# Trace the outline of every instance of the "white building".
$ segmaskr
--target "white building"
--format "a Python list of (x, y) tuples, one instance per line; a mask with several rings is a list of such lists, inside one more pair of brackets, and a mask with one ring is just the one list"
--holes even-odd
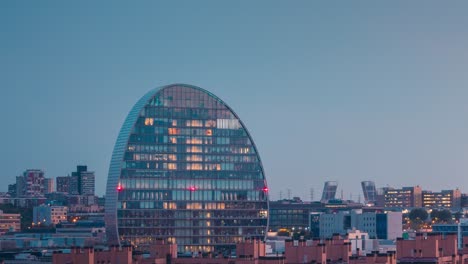
[(351, 213), (351, 227), (368, 233), (370, 238), (394, 240), (395, 239), (402, 236), (402, 212), (385, 212), (381, 213), (377, 212), (362, 212), (362, 210), (353, 210)]
[(352, 227), (349, 226), (349, 218), (350, 216), (348, 211), (340, 211), (336, 213), (321, 214), (320, 217), (319, 230), (320, 238), (331, 238), (335, 234), (345, 235), (348, 229)]
[(398, 237), (402, 236), (402, 212), (385, 212), (381, 213), (377, 212), (363, 212), (359, 209), (348, 212), (347, 211), (330, 214), (321, 214), (320, 219), (319, 228), (320, 238), (329, 238), (336, 233), (341, 235), (345, 235), (349, 229), (356, 229), (366, 233), (368, 233), (369, 238), (374, 239), (383, 239), (394, 240)]

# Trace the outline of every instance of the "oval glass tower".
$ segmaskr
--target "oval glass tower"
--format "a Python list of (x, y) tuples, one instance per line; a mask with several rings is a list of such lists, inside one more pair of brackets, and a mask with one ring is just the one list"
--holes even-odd
[(182, 84), (174, 84), (155, 89), (146, 94), (137, 102), (128, 115), (120, 131), (112, 156), (107, 183), (105, 213), (107, 238), (110, 244), (130, 243), (141, 248), (145, 248), (158, 238), (166, 239), (170, 242), (177, 243), (179, 252), (215, 252), (233, 248), (235, 243), (247, 238), (265, 238), (268, 222), (268, 189), (261, 161), (253, 141), (244, 125), (235, 113), (221, 100), (212, 94), (198, 87)]

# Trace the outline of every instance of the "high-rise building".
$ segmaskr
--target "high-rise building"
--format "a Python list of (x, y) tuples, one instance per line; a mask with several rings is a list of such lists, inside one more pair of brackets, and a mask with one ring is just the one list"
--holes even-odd
[(365, 203), (368, 204), (375, 204), (377, 200), (377, 193), (375, 185), (376, 184), (372, 181), (362, 181), (361, 184), (364, 196)]
[(71, 177), (69, 176), (58, 176), (60, 177), (56, 177), (56, 180), (57, 192), (65, 193), (69, 194), (70, 192), (70, 185)]
[(16, 198), (17, 196), (17, 187), (16, 183), (12, 184), (9, 184), (8, 187), (8, 191), (7, 193), (11, 196), (9, 197)]
[(88, 171), (87, 166), (83, 165), (77, 165), (77, 172), (72, 172), (72, 176), (57, 177), (57, 192), (62, 192), (67, 193), (73, 195), (82, 195), (91, 196), (95, 194), (95, 176), (94, 172)]
[(44, 178), (44, 192), (45, 194), (54, 192), (54, 179), (50, 178)]
[(154, 242), (158, 238), (163, 238), (178, 245), (178, 252), (217, 252), (232, 248), (245, 238), (264, 238), (267, 230), (268, 216), (268, 189), (259, 155), (252, 139), (239, 117), (220, 99), (209, 92), (191, 85), (175, 84), (150, 91), (137, 102), (128, 115), (120, 131), (112, 156), (107, 184), (105, 207), (106, 233), (109, 244), (130, 243), (143, 248)]
[(17, 197), (43, 197), (45, 193), (44, 184), (44, 172), (41, 170), (32, 169), (28, 169), (20, 176), (16, 176), (16, 186), (17, 192), (16, 190)]
[(74, 195), (79, 195), (79, 179), (78, 175), (71, 175), (73, 176), (69, 176), (69, 194)]
[(338, 183), (335, 181), (327, 181), (326, 183), (325, 181), (324, 188), (322, 194), (321, 202), (326, 203), (330, 200), (335, 199)]
[(91, 172), (87, 171), (85, 172), (81, 172), (80, 179), (80, 194), (83, 195), (93, 196), (95, 193), (95, 177), (94, 172)]
[(76, 184), (77, 191), (79, 195), (94, 195), (95, 191), (95, 177), (94, 172), (91, 172), (87, 170), (87, 166), (83, 165), (79, 165), (77, 166), (77, 170), (76, 172), (72, 172), (72, 177), (71, 181), (73, 186), (73, 190), (72, 194), (75, 194), (74, 185)]

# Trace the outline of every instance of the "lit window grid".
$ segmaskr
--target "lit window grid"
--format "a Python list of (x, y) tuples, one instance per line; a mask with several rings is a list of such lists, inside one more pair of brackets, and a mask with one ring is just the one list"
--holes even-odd
[[(213, 108), (204, 110), (205, 114), (193, 120), (193, 111), (184, 106), (187, 100), (174, 100), (178, 95), (163, 93), (154, 97), (141, 113), (132, 130), (122, 164), (120, 182), (122, 189), (118, 195), (119, 234), (123, 240), (129, 240), (135, 244), (147, 244), (155, 237), (167, 237), (179, 244), (179, 249), (188, 245), (212, 249), (211, 244), (232, 244), (247, 236), (264, 237), (268, 219), (261, 212), (268, 208), (267, 202), (268, 198), (263, 189), (266, 185), (261, 164), (247, 131), (243, 128), (235, 115), (224, 105), (209, 99), (194, 104), (213, 106)], [(181, 221), (178, 217), (178, 212), (170, 210), (203, 210), (209, 213), (209, 217), (196, 211), (183, 215)], [(185, 222), (185, 227), (175, 226), (175, 221)], [(192, 186), (196, 189), (191, 192), (186, 190)], [(216, 124), (222, 124), (223, 128), (217, 129)], [(232, 218), (242, 218), (233, 223)], [(242, 206), (235, 205), (242, 200)], [(174, 109), (174, 105), (181, 108)], [(191, 105), (197, 100), (192, 100)]]

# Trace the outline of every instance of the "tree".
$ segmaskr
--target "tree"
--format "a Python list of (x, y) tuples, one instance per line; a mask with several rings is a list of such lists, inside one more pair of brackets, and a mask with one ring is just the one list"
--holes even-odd
[(446, 209), (442, 210), (439, 210), (433, 209), (431, 213), (431, 217), (434, 223), (447, 223), (452, 221), (452, 215), (450, 211)]
[(412, 209), (409, 215), (409, 219), (412, 221), (419, 221), (423, 222), (424, 221), (428, 218), (428, 214), (426, 210), (423, 208), (414, 208), (416, 209)]
[(416, 208), (412, 210), (411, 211), (408, 216), (411, 221), (411, 227), (414, 229), (419, 229), (423, 226), (424, 222), (428, 217), (428, 215), (427, 211), (423, 208)]

